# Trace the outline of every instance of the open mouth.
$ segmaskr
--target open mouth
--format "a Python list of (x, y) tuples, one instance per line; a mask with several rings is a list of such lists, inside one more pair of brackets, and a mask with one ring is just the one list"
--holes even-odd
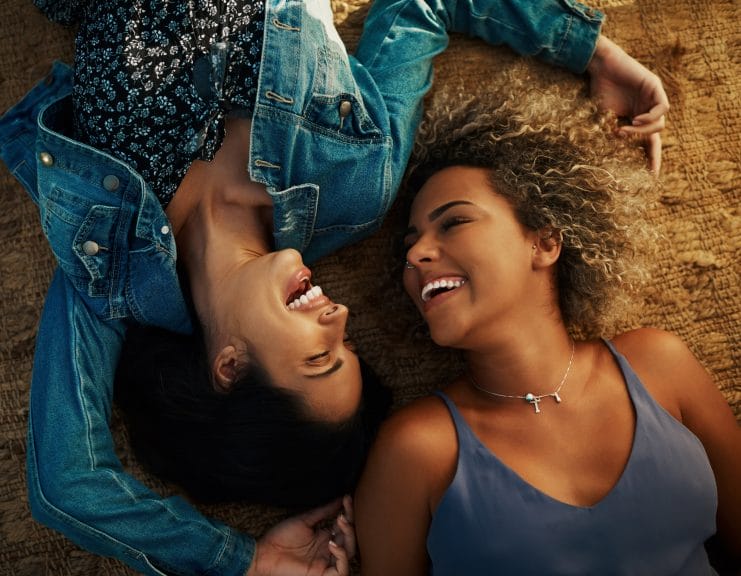
[(421, 300), (425, 303), (444, 293), (449, 292), (461, 287), (466, 282), (465, 278), (459, 277), (455, 277), (453, 278), (442, 278), (431, 281), (424, 285), (421, 292)]
[(286, 306), (291, 310), (297, 310), (309, 305), (315, 299), (323, 295), (323, 292), (320, 286), (312, 286), (308, 277), (301, 280), (299, 288), (290, 294), (286, 302)]

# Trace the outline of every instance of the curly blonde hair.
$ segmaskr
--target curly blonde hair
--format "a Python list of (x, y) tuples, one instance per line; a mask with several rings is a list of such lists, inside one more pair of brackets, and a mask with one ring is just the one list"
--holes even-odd
[(552, 229), (563, 244), (556, 271), (560, 311), (569, 329), (580, 337), (601, 336), (627, 314), (635, 299), (631, 297), (647, 277), (649, 249), (656, 244), (657, 232), (647, 219), (646, 209), (657, 196), (659, 181), (647, 170), (644, 152), (633, 139), (616, 137), (617, 120), (613, 115), (603, 114), (586, 98), (563, 97), (556, 91), (527, 90), (521, 86), (495, 108), (478, 99), (463, 103), (447, 94), (438, 94), (420, 129), (407, 178), (407, 188), (415, 192), (435, 172), (447, 166), (461, 165), (487, 168), (494, 191), (509, 201), (521, 223), (532, 230)]

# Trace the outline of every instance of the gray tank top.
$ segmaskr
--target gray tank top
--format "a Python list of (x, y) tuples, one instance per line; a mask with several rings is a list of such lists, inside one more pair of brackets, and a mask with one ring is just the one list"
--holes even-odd
[(697, 437), (661, 407), (648, 393), (624, 357), (617, 352), (610, 342), (605, 341), (621, 368), (636, 414), (636, 426), (631, 454), (619, 481), (602, 500), (593, 506), (576, 506), (557, 501), (526, 482), (479, 441), (452, 402), (443, 392), (437, 392), (449, 409), (457, 431), (459, 452), (456, 474), (433, 516), (427, 540), (427, 547), (434, 576), (514, 575), (519, 576), (581, 575), (686, 576), (713, 575), (704, 546), (705, 540), (714, 534), (717, 494), (714, 476), (704, 449)]

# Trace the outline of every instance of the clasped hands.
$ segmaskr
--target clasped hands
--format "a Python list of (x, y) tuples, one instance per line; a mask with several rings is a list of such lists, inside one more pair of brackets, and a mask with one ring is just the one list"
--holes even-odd
[[(274, 527), (258, 540), (252, 564), (245, 576), (348, 576), (350, 572), (350, 560), (355, 556), (356, 546), (351, 496), (345, 496), (342, 500), (338, 500), (300, 515), (289, 518)], [(334, 521), (331, 529), (323, 528), (324, 523), (330, 521), (333, 517)]]

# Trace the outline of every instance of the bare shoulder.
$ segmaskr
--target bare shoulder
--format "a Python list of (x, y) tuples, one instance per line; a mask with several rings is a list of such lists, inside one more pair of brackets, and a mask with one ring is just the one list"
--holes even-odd
[(684, 422), (686, 411), (702, 399), (705, 404), (710, 400), (709, 396), (723, 399), (712, 378), (682, 339), (673, 333), (653, 328), (641, 328), (616, 336), (613, 341), (619, 352), (625, 356), (644, 385), (657, 401), (680, 420)]
[(675, 360), (682, 357), (692, 356), (691, 351), (680, 337), (670, 332), (654, 328), (639, 328), (616, 336), (613, 341), (619, 351), (633, 362), (648, 362), (652, 363)]
[(448, 409), (439, 397), (431, 396), (418, 399), (399, 409), (383, 423), (374, 448), (382, 451), (387, 454), (411, 460), (417, 464), (425, 462), (434, 462), (446, 445), (455, 448), (456, 442), (455, 430)]
[(393, 489), (403, 490), (413, 487), (416, 494), (424, 498), (428, 507), (433, 507), (454, 476), (457, 463), (457, 436), (449, 411), (440, 397), (431, 396), (418, 399), (396, 411), (383, 425), (372, 448), (361, 485), (373, 483), (377, 486), (382, 484), (393, 485)]

